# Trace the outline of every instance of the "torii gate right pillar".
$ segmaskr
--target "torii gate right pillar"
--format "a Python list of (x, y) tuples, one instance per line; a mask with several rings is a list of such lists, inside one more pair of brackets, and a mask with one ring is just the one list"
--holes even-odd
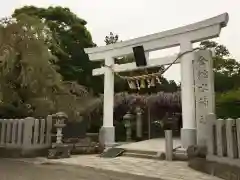
[(193, 65), (194, 53), (192, 52), (192, 43), (189, 41), (184, 40), (180, 44), (180, 49), (181, 53), (190, 51), (189, 52), (191, 53), (188, 53), (183, 56), (182, 57), (180, 61), (181, 65), (181, 89), (182, 117), (183, 121), (181, 132), (181, 136), (182, 146), (185, 148), (196, 144), (196, 130), (195, 109), (195, 103), (194, 82)]

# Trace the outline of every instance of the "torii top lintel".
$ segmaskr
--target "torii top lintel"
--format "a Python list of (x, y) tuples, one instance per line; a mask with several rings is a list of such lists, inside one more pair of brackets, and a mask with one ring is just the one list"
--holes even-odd
[(189, 41), (193, 43), (208, 39), (214, 38), (219, 36), (221, 29), (227, 25), (229, 17), (228, 16), (228, 12), (220, 15), (192, 24), (170, 30), (165, 31), (158, 33), (145, 36), (109, 45), (92, 48), (87, 48), (83, 50), (88, 54), (91, 61), (99, 61), (104, 59), (107, 57), (116, 57), (125, 55), (133, 53), (132, 48), (136, 46), (143, 45), (144, 49), (147, 52), (167, 48), (177, 46), (181, 44), (181, 41), (185, 40)]

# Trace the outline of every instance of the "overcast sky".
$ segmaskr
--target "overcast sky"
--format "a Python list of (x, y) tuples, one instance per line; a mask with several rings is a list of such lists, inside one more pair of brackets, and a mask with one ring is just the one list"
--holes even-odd
[[(159, 0), (34, 0), (9, 0), (2, 3), (0, 10), (0, 17), (10, 16), (14, 9), (27, 5), (33, 5), (41, 7), (55, 6), (59, 5), (64, 6), (69, 8), (80, 17), (84, 19), (88, 22), (87, 26), (91, 33), (94, 41), (98, 45), (104, 45), (104, 38), (110, 31), (119, 34), (121, 40), (124, 40), (162, 31), (193, 23), (199, 21), (227, 12), (229, 13), (229, 23), (227, 27), (223, 29), (221, 34), (217, 41), (227, 46), (234, 58), (240, 60), (240, 0), (165, 0), (167, 1)], [(173, 66), (166, 74), (167, 78), (179, 81), (180, 70), (178, 66)]]

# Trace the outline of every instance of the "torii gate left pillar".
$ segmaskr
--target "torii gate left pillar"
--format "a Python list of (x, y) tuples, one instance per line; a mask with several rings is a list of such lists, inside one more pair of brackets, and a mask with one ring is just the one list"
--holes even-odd
[(100, 130), (99, 135), (99, 139), (101, 144), (103, 144), (107, 147), (110, 147), (114, 145), (115, 143), (115, 129), (113, 125), (113, 121), (114, 99), (114, 73), (108, 66), (112, 67), (114, 64), (114, 59), (111, 57), (106, 57), (105, 60), (105, 65), (104, 84), (104, 102), (103, 107), (104, 105), (103, 120), (103, 125)]
[[(115, 132), (113, 124), (114, 93), (114, 72), (132, 71), (138, 69), (135, 63), (130, 63), (118, 65), (114, 64), (114, 58), (124, 56), (133, 53), (133, 47), (142, 45), (146, 53), (157, 50), (164, 49), (171, 47), (180, 46), (181, 53), (192, 50), (192, 43), (198, 42), (219, 36), (221, 29), (227, 25), (228, 19), (228, 14), (225, 13), (218, 16), (193, 24), (170, 30), (146, 36), (101, 47), (89, 48), (84, 51), (88, 54), (91, 61), (98, 61), (105, 60), (105, 67), (99, 68), (93, 70), (93, 75), (99, 75), (104, 74), (104, 103), (103, 122), (103, 126), (100, 131), (100, 140), (104, 143), (106, 147), (111, 146), (115, 144)], [(183, 147), (187, 148), (188, 147), (196, 144), (196, 134), (197, 129), (196, 124), (195, 103), (193, 75), (193, 54), (189, 53), (180, 59), (181, 67), (181, 80), (182, 102), (182, 107), (183, 127), (181, 133), (181, 139)], [(174, 57), (169, 57), (152, 60), (149, 60), (147, 66), (144, 68), (155, 67), (172, 63), (176, 56)]]

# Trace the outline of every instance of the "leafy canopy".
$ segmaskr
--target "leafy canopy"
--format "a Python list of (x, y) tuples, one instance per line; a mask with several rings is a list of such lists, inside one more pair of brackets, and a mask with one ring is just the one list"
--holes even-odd
[(215, 57), (213, 57), (214, 70), (215, 74), (215, 91), (218, 92), (225, 92), (234, 89), (238, 89), (240, 86), (239, 77), (240, 79), (240, 64), (237, 60), (230, 58), (230, 53), (226, 47), (213, 41), (203, 41), (200, 46), (206, 48), (213, 48), (215, 53)]
[(16, 9), (13, 15), (15, 17), (20, 14), (26, 14), (30, 16), (34, 16), (42, 20), (49, 28), (52, 32), (53, 36), (57, 43), (57, 46), (53, 44), (50, 48), (52, 52), (58, 59), (57, 65), (59, 66), (58, 72), (63, 76), (63, 80), (71, 81), (75, 81), (82, 85), (90, 88), (95, 92), (99, 92), (102, 90), (103, 84), (102, 78), (92, 76), (92, 71), (96, 66), (91, 62), (86, 54), (85, 55), (84, 48), (96, 46), (93, 42), (90, 32), (87, 30), (86, 26), (87, 22), (84, 20), (78, 17), (72, 12), (68, 8), (58, 7), (40, 8), (32, 6), (25, 6), (22, 8)]
[(67, 113), (71, 120), (76, 120), (92, 106), (96, 102), (93, 97), (89, 96), (85, 88), (73, 82), (62, 81), (62, 77), (56, 70), (54, 63), (57, 59), (52, 53), (51, 47), (57, 46), (50, 29), (40, 19), (24, 14), (20, 14), (14, 19), (3, 19), (0, 24), (1, 47), (0, 50), (0, 90), (1, 94), (0, 99), (0, 115), (13, 118), (14, 117), (29, 116), (42, 117), (58, 111), (63, 111)]

